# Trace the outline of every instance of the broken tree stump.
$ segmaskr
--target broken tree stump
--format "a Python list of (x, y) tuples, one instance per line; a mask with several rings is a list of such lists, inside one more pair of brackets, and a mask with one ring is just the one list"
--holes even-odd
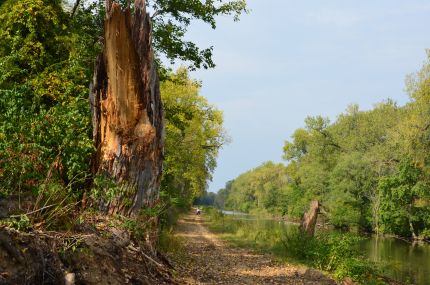
[(320, 205), (319, 201), (313, 200), (315, 201), (311, 201), (309, 210), (307, 211), (302, 219), (300, 226), (300, 231), (309, 237), (313, 237), (315, 232), (315, 228), (317, 220), (320, 207)]
[(108, 196), (98, 201), (100, 209), (108, 214), (120, 214), (128, 216), (136, 216), (142, 207), (150, 207), (158, 201), (163, 159), (164, 134), (163, 111), (159, 88), (159, 82), (151, 44), (151, 29), (150, 16), (146, 13), (144, 0), (136, 0), (133, 14), (130, 8), (123, 10), (117, 2), (106, 0), (106, 17), (104, 25), (104, 47), (97, 60), (90, 97), (92, 113), (93, 135), (95, 145), (97, 150), (92, 162), (93, 174), (111, 179), (118, 185), (115, 191), (110, 188), (105, 191), (111, 191)]

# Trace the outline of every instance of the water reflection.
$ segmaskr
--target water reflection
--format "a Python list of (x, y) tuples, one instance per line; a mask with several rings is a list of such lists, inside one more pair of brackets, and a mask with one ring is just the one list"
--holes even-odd
[[(396, 280), (419, 285), (430, 285), (430, 244), (414, 244), (394, 238), (372, 236), (363, 240), (359, 246), (365, 256), (371, 260), (377, 262), (382, 265), (384, 275), (388, 276)], [(235, 225), (237, 229), (246, 224), (251, 225), (254, 230), (269, 235), (279, 231), (284, 231), (296, 226), (269, 219), (259, 219), (258, 217), (230, 211), (224, 211), (225, 214), (234, 215)]]
[(248, 215), (248, 214), (235, 211), (223, 210), (221, 210), (222, 213), (226, 215), (236, 215), (243, 216)]
[(394, 279), (419, 285), (426, 285), (430, 284), (430, 246), (427, 244), (413, 244), (399, 239), (378, 237), (375, 236), (368, 239), (364, 240), (361, 246), (366, 256), (371, 260), (381, 263), (383, 267), (384, 273)]

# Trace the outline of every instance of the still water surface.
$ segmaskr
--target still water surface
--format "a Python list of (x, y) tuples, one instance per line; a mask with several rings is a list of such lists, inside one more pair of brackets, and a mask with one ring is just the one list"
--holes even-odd
[[(410, 283), (418, 285), (430, 285), (430, 244), (414, 244), (394, 238), (372, 236), (364, 239), (360, 245), (360, 249), (364, 251), (362, 253), (372, 261), (378, 262), (382, 266), (384, 274), (396, 280)], [(239, 220), (243, 223), (251, 223), (254, 229), (260, 231), (268, 231), (272, 232), (277, 229), (287, 230), (294, 225), (279, 222), (269, 219), (258, 219), (257, 217), (244, 214), (238, 212), (226, 211), (222, 211), (228, 215), (234, 215), (234, 218)]]
[(364, 251), (365, 255), (371, 260), (382, 264), (384, 270), (384, 274), (393, 278), (393, 279), (419, 285), (430, 285), (430, 244), (414, 244), (393, 238), (383, 238), (374, 236), (363, 241), (361, 247)]

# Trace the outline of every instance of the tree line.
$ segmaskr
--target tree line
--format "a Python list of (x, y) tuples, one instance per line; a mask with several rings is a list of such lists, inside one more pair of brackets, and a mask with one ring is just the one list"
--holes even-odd
[(334, 122), (321, 116), (307, 117), (303, 128), (296, 129), (290, 140), (286, 141), (283, 150), (283, 158), (287, 164), (278, 164), (267, 162), (256, 168), (242, 174), (235, 179), (226, 183), (225, 188), (219, 190), (213, 202), (217, 207), (245, 212), (260, 212), (286, 216), (291, 219), (300, 219), (306, 210), (311, 200), (320, 200), (323, 206), (329, 223), (339, 228), (357, 228), (361, 231), (398, 235), (406, 237), (426, 239), (430, 238), (430, 93), (430, 51), (427, 60), (419, 71), (407, 77), (405, 86), (411, 100), (403, 106), (398, 106), (394, 101), (389, 99), (377, 104), (370, 110), (360, 110), (357, 104), (350, 105)]

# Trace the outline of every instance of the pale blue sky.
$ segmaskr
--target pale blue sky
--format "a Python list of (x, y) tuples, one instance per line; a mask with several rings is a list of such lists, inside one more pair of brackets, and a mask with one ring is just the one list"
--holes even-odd
[(228, 17), (220, 18), (215, 32), (205, 25), (194, 24), (190, 30), (188, 37), (202, 46), (214, 45), (217, 68), (208, 71), (202, 70), (191, 73), (192, 77), (203, 82), (201, 94), (224, 111), (226, 128), (232, 138), (232, 143), (224, 147), (220, 154), (213, 181), (208, 190), (216, 192), (229, 180), (267, 160), (281, 161), (283, 143), (297, 128), (302, 127), (305, 117), (309, 115), (322, 115), (334, 119), (351, 103), (358, 103), (362, 109), (369, 109), (376, 103), (390, 97), (402, 105), (409, 99), (404, 91), (404, 79), (406, 75), (418, 70), (425, 59), (425, 49), (430, 47), (430, 37), (428, 31), (430, 24), (430, 1), (383, 1), (333, 1), (248, 0), (251, 14), (242, 16), (241, 21), (235, 23)]

